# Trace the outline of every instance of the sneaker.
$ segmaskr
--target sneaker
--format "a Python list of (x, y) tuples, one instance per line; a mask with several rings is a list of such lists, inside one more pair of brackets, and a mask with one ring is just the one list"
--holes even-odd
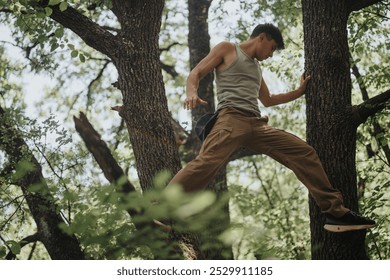
[(341, 217), (337, 218), (328, 214), (326, 215), (326, 219), (324, 227), (325, 230), (333, 232), (341, 232), (357, 230), (361, 230), (371, 228), (376, 226), (375, 221), (364, 217), (355, 212), (351, 211)]

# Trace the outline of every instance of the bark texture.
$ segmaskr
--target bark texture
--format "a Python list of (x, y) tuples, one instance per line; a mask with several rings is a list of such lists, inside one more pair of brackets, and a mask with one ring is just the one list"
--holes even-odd
[[(89, 121), (85, 114), (80, 111), (80, 118), (74, 117), (75, 128), (80, 135), (89, 150), (102, 170), (106, 178), (109, 182), (113, 184), (117, 184), (121, 180), (123, 183), (118, 187), (117, 191), (125, 195), (123, 197), (124, 199), (126, 194), (133, 192), (135, 193), (136, 191), (135, 187), (128, 181), (126, 175), (113, 156), (107, 145), (101, 138), (100, 134), (97, 132)], [(130, 216), (133, 216), (139, 214), (136, 210), (130, 209), (128, 212)]]
[[(158, 44), (162, 12), (164, 5), (164, 0), (152, 0), (148, 1), (134, 0), (130, 1), (118, 0), (112, 0), (112, 11), (116, 16), (121, 26), (116, 36), (94, 22), (72, 7), (68, 7), (65, 11), (60, 11), (58, 6), (50, 6), (54, 12), (50, 17), (75, 33), (88, 45), (106, 55), (112, 60), (118, 71), (118, 88), (122, 90), (123, 100), (122, 116), (125, 120), (135, 154), (137, 169), (142, 189), (146, 191), (153, 187), (153, 179), (159, 172), (167, 170), (175, 174), (180, 168), (180, 160), (170, 119), (161, 71), (160, 52)], [(39, 1), (39, 5), (43, 7), (47, 5), (49, 1)]]
[[(307, 110), (307, 142), (314, 147), (318, 153), (331, 182), (336, 189), (340, 190), (344, 197), (344, 204), (352, 210), (358, 210), (357, 187), (355, 158), (356, 148), (356, 127), (353, 120), (351, 106), (351, 86), (347, 26), (347, 21), (350, 9), (348, 1), (328, 0), (302, 0), (305, 52), (305, 72), (311, 75), (312, 79), (306, 92)], [(337, 234), (325, 232), (323, 228), (324, 219), (314, 201), (310, 198), (311, 237), (312, 253), (312, 259), (367, 259), (365, 248), (365, 231), (359, 231)]]
[(161, 70), (158, 41), (161, 22), (161, 18), (164, 1), (156, 0), (144, 2), (146, 1), (113, 1), (113, 10), (122, 26), (122, 31), (120, 35), (120, 50), (113, 59), (119, 74), (118, 80), (123, 96), (124, 104), (122, 114), (125, 120), (136, 159), (137, 170), (142, 189), (147, 190), (153, 187), (153, 179), (159, 172), (167, 170), (175, 174), (180, 168), (180, 160), (170, 119)]
[[(210, 38), (208, 26), (208, 13), (212, 0), (188, 0), (188, 8), (189, 12), (188, 19), (189, 30), (188, 37), (188, 42), (190, 57), (190, 69), (193, 69), (210, 51)], [(198, 94), (200, 98), (208, 102), (208, 105), (198, 106), (191, 111), (192, 115), (192, 127), (194, 127), (198, 119), (203, 115), (215, 111), (214, 91), (213, 90), (214, 73), (212, 72), (204, 77), (199, 83)], [(191, 151), (191, 156), (187, 158), (188, 161), (198, 154), (201, 144), (193, 130), (189, 138), (186, 146), (186, 150)]]

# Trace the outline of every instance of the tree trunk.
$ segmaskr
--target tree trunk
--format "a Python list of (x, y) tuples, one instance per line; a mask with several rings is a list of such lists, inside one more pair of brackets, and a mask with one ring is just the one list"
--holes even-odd
[[(69, 6), (65, 11), (61, 11), (58, 5), (50, 6), (53, 11), (50, 17), (77, 34), (90, 46), (106, 55), (112, 60), (118, 71), (118, 88), (122, 91), (123, 103), (121, 110), (121, 115), (125, 121), (129, 134), (131, 144), (135, 155), (136, 167), (142, 190), (147, 191), (153, 188), (153, 180), (160, 172), (167, 171), (174, 175), (181, 167), (180, 160), (167, 103), (161, 70), (160, 52), (158, 43), (164, 0), (152, 0), (148, 1), (134, 0), (130, 1), (118, 0), (112, 0), (112, 11), (116, 16), (121, 28), (117, 35), (114, 35), (85, 16), (77, 10)], [(43, 8), (47, 5), (48, 1), (38, 1)], [(159, 184), (169, 183), (169, 179)], [(192, 255), (197, 255), (197, 252), (191, 252)]]
[[(307, 109), (307, 140), (317, 151), (333, 186), (343, 193), (345, 206), (356, 211), (358, 207), (355, 157), (356, 149), (356, 127), (352, 121), (351, 98), (351, 86), (349, 56), (348, 44), (347, 23), (350, 8), (347, 1), (331, 0), (302, 0), (305, 52), (305, 73), (312, 77), (306, 92)], [(314, 201), (311, 197), (310, 204), (312, 259), (367, 259), (364, 243), (365, 239), (365, 231), (358, 231), (338, 234), (325, 232), (323, 228), (324, 219)]]
[(122, 39), (120, 43), (120, 51), (112, 56), (118, 71), (119, 77), (118, 82), (123, 95), (124, 104), (122, 114), (126, 122), (136, 160), (137, 170), (141, 186), (144, 191), (153, 188), (153, 179), (159, 172), (168, 171), (175, 174), (181, 167), (177, 148), (169, 114), (161, 70), (161, 65), (159, 56), (160, 52), (158, 43), (161, 21), (162, 10), (164, 6), (164, 1), (160, 0), (146, 1), (134, 0), (128, 2), (119, 1), (114, 5), (113, 9), (122, 25)]
[[(190, 56), (190, 68), (193, 69), (210, 51), (210, 37), (208, 29), (208, 13), (212, 0), (188, 0), (189, 20), (189, 29), (188, 40)], [(229, 205), (227, 201), (224, 207), (224, 215), (218, 218), (209, 231), (200, 238), (202, 243), (206, 243), (206, 248), (203, 252), (205, 259), (233, 259), (233, 255), (231, 246), (227, 246), (218, 240), (218, 236), (229, 227), (230, 223), (229, 212)], [(198, 92), (198, 96), (209, 103), (205, 106), (198, 106), (192, 110), (193, 128), (196, 122), (203, 114), (215, 111), (215, 107), (213, 85), (214, 75), (212, 71), (200, 81)], [(218, 173), (213, 181), (209, 186), (219, 196), (226, 194), (227, 190), (226, 171), (225, 165)], [(189, 143), (186, 147), (192, 151), (192, 158), (198, 154), (201, 144), (193, 131), (190, 136)], [(211, 248), (209, 245), (213, 245)]]
[[(181, 167), (180, 159), (177, 147), (166, 97), (161, 68), (159, 44), (159, 35), (164, 1), (160, 0), (147, 1), (135, 0), (131, 1), (113, 1), (113, 10), (122, 26), (120, 46), (120, 52), (116, 53), (112, 58), (118, 71), (118, 81), (123, 97), (123, 107), (120, 114), (125, 119), (136, 161), (136, 166), (141, 187), (144, 192), (153, 189), (153, 183), (155, 176), (164, 171), (169, 171), (172, 175), (178, 172)], [(198, 258), (199, 253), (196, 244), (181, 236), (183, 249), (189, 255)], [(175, 245), (172, 254), (163, 258), (178, 258)], [(158, 183), (167, 185), (169, 180)], [(156, 251), (155, 258), (161, 258)], [(174, 237), (167, 242), (175, 242)]]
[[(208, 13), (212, 0), (188, 0), (188, 9), (189, 13), (188, 20), (189, 29), (188, 38), (188, 42), (190, 57), (190, 69), (193, 69), (210, 51), (210, 37), (208, 29)], [(192, 127), (194, 127), (198, 119), (203, 115), (215, 111), (214, 91), (213, 90), (214, 73), (210, 72), (199, 82), (198, 94), (200, 98), (208, 102), (208, 105), (199, 106), (191, 110), (192, 116)], [(201, 143), (197, 137), (193, 130), (187, 142), (186, 149), (192, 152), (191, 155), (191, 159), (197, 155), (201, 147)]]
[[(208, 13), (212, 0), (188, 0), (189, 19), (188, 17), (189, 25), (189, 29), (188, 40), (190, 56), (190, 66), (192, 70), (210, 51), (210, 37), (208, 27)], [(195, 119), (197, 119), (204, 114), (209, 112), (213, 112), (215, 109), (213, 86), (214, 74), (211, 72), (200, 81), (198, 93), (202, 99), (208, 102), (208, 104), (204, 106), (199, 106), (192, 110), (192, 114)]]

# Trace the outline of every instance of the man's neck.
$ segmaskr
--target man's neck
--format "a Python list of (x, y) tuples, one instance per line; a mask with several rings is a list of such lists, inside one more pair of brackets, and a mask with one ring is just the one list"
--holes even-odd
[(246, 41), (245, 41), (240, 44), (239, 45), (242, 50), (251, 58), (254, 59), (255, 57), (255, 53), (256, 51), (255, 46), (256, 48), (256, 44), (255, 40), (251, 39), (250, 39)]

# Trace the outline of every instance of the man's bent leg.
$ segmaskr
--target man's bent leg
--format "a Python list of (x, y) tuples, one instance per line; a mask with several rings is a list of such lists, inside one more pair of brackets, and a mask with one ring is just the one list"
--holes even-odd
[(240, 145), (240, 135), (244, 135), (245, 132), (242, 128), (242, 121), (239, 116), (234, 118), (231, 117), (231, 109), (221, 110), (215, 125), (203, 144), (199, 155), (176, 174), (169, 184), (170, 185), (181, 185), (185, 192), (189, 192), (198, 191), (206, 188), (208, 184), (223, 165), (227, 163), (232, 153), (235, 152)]

